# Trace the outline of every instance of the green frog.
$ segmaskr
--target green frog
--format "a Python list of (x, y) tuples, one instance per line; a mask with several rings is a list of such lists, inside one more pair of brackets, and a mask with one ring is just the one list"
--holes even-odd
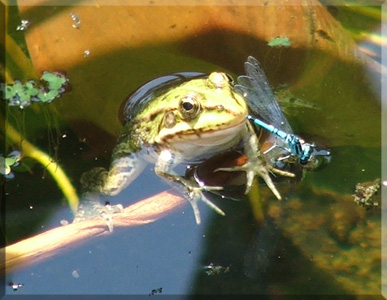
[(280, 195), (268, 173), (273, 172), (286, 176), (293, 176), (293, 174), (275, 168), (268, 164), (259, 148), (258, 138), (252, 126), (246, 119), (249, 109), (243, 96), (234, 91), (232, 78), (223, 72), (214, 72), (208, 75), (194, 72), (181, 72), (159, 78), (146, 84), (128, 97), (124, 110), (124, 127), (112, 154), (112, 162), (109, 170), (101, 169), (95, 169), (82, 177), (83, 186), (88, 191), (113, 196), (118, 194), (130, 184), (141, 172), (147, 163), (155, 163), (155, 173), (160, 176), (176, 184), (184, 190), (185, 197), (192, 206), (197, 225), (202, 221), (197, 203), (203, 201), (221, 215), (225, 215), (222, 210), (205, 197), (204, 191), (221, 190), (222, 186), (207, 186), (190, 180), (174, 171), (174, 167), (181, 164), (187, 165), (200, 163), (212, 156), (241, 146), (246, 157), (246, 162), (242, 165), (226, 168), (220, 168), (214, 171), (246, 172), (246, 185), (245, 194), (249, 192), (256, 174), (262, 178), (277, 198), (281, 199)]

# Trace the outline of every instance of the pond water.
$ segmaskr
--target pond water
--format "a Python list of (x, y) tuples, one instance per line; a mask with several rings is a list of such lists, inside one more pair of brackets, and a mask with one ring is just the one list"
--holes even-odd
[[(113, 233), (76, 245), (41, 262), (6, 273), (6, 282), (22, 285), (15, 290), (7, 285), (5, 295), (136, 295), (157, 297), (161, 295), (245, 295), (363, 295), (381, 295), (381, 199), (379, 191), (372, 200), (380, 205), (367, 209), (356, 204), (352, 196), (358, 183), (371, 182), (381, 177), (381, 126), (380, 75), (375, 67), (379, 62), (332, 50), (354, 47), (342, 37), (349, 31), (341, 27), (336, 31), (324, 23), (330, 14), (338, 17), (342, 9), (332, 7), (321, 16), (321, 8), (314, 7), (316, 20), (306, 22), (317, 26), (315, 40), (307, 47), (302, 47), (304, 30), (268, 23), (266, 32), (274, 38), (285, 34), (290, 37), (291, 47), (272, 48), (267, 45), (269, 39), (252, 29), (260, 24), (254, 16), (290, 10), (288, 20), (302, 18), (298, 7), (274, 6), (262, 11), (263, 7), (219, 6), (209, 7), (207, 27), (198, 27), (206, 7), (185, 6), (40, 6), (33, 7), (20, 6), (20, 18), (32, 21), (30, 27), (22, 32), (8, 29), (9, 35), (23, 47), (23, 34), (35, 71), (64, 71), (70, 80), (71, 90), (49, 104), (35, 103), (23, 110), (13, 106), (7, 109), (7, 121), (30, 142), (56, 159), (79, 191), (81, 174), (95, 166), (108, 167), (112, 148), (120, 131), (119, 110), (122, 101), (139, 86), (156, 77), (175, 72), (190, 71), (200, 72), (225, 71), (233, 76), (243, 74), (243, 63), (250, 54), (260, 60), (273, 87), (285, 84), (290, 96), (280, 99), (295, 133), (325, 149), (330, 149), (333, 158), (326, 167), (306, 174), (300, 182), (281, 182), (276, 185), (284, 199), (280, 203), (263, 183), (259, 188), (260, 197), (242, 201), (215, 199), (227, 216), (220, 216), (205, 205), (199, 205), (203, 222), (198, 226), (188, 203), (162, 219), (146, 225), (128, 228), (116, 228)], [(20, 166), (13, 168), (14, 178), (6, 181), (6, 242), (10, 244), (60, 226), (62, 220), (72, 221), (73, 215), (60, 189), (45, 168), (28, 158), (22, 158)], [(154, 166), (150, 166), (119, 196), (102, 198), (114, 204), (120, 203), (127, 206), (171, 187), (154, 174)], [(254, 200), (264, 202), (265, 222), (256, 219), (251, 204)], [(27, 80), (29, 76), (18, 70), (11, 73), (15, 79)], [(310, 105), (298, 105), (295, 97)], [(17, 12), (12, 12), (12, 20), (19, 18)], [(6, 153), (18, 147), (12, 143)]]

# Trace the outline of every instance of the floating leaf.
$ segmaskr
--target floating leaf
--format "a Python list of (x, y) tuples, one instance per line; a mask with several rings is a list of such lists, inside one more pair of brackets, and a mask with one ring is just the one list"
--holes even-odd
[(291, 45), (290, 39), (287, 37), (278, 37), (280, 36), (276, 37), (275, 38), (268, 42), (268, 46), (273, 47), (290, 47)]
[(11, 86), (7, 85), (7, 87), (6, 85), (4, 89), (5, 91), (5, 99), (8, 99), (6, 100), (10, 99), (16, 95), (16, 93), (13, 87), (14, 86)]
[(15, 82), (13, 86), (13, 91), (14, 89), (15, 94), (19, 94), (20, 93), (23, 91), (23, 84), (22, 86), (21, 82), (17, 81), (18, 82)]
[(30, 95), (25, 91), (21, 91), (23, 92), (19, 92), (19, 98), (21, 102), (29, 102), (30, 100)]
[(4, 156), (0, 156), (0, 173), (8, 178), (12, 178), (14, 177), (12, 173), (11, 172), (11, 167), (13, 166), (17, 166), (21, 156), (21, 153), (18, 151), (13, 151), (5, 158)]
[(8, 175), (11, 171), (11, 169), (9, 165), (7, 164), (6, 160), (7, 159), (2, 156), (0, 156), (0, 173), (3, 175)]
[(58, 97), (59, 95), (59, 91), (55, 89), (56, 90), (52, 90), (48, 92), (48, 95), (51, 99), (51, 101)]
[(35, 82), (33, 81), (28, 81), (25, 85), (25, 89), (26, 93), (27, 93), (31, 96), (36, 96), (39, 92), (37, 88), (35, 88)]
[(58, 73), (52, 73), (46, 72), (42, 75), (41, 79), (48, 82), (48, 86), (50, 90), (57, 90), (63, 86), (64, 83), (65, 85), (66, 79), (66, 78), (62, 75)]
[(6, 157), (13, 159), (17, 162), (21, 159), (21, 152), (16, 150), (14, 151), (13, 151)]
[(17, 163), (17, 159), (16, 158), (8, 157), (6, 158), (5, 159), (5, 165), (10, 167), (16, 163)]
[(48, 103), (55, 99), (59, 94), (58, 90), (51, 90), (47, 92), (40, 92), (37, 96), (40, 100), (40, 101)]
[(15, 81), (14, 85), (0, 85), (1, 92), (5, 94), (5, 99), (9, 101), (9, 106), (18, 106), (22, 109), (30, 105), (32, 101), (39, 101), (49, 103), (56, 98), (60, 96), (61, 93), (65, 92), (64, 85), (68, 80), (63, 74), (57, 73), (44, 72), (41, 78), (42, 81), (46, 81), (48, 83), (46, 84), (39, 83), (41, 84), (37, 88), (37, 84), (40, 84), (32, 80), (30, 80), (23, 84), (19, 81)]
[(43, 80), (48, 82), (55, 81), (57, 77), (55, 74), (48, 72), (44, 72), (41, 78)]

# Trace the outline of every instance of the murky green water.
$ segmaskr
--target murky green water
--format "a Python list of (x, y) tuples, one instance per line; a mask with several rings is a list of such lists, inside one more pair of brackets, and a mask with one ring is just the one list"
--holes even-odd
[[(380, 83), (372, 77), (380, 75), (371, 67), (355, 61), (353, 57), (342, 57), (314, 48), (271, 48), (263, 41), (251, 34), (219, 25), (173, 40), (134, 46), (126, 43), (99, 51), (98, 44), (90, 46), (90, 56), (82, 58), (82, 53), (76, 52), (76, 41), (65, 43), (67, 55), (80, 56), (78, 62), (65, 69), (62, 60), (52, 64), (53, 71), (65, 71), (73, 89), (49, 105), (35, 103), (23, 111), (15, 107), (7, 108), (7, 119), (26, 139), (55, 158), (78, 189), (80, 175), (94, 166), (108, 166), (112, 149), (120, 129), (118, 114), (121, 101), (136, 88), (152, 78), (173, 72), (225, 70), (232, 74), (243, 74), (243, 62), (251, 54), (261, 60), (272, 86), (286, 83), (295, 97), (316, 105), (319, 109), (290, 106), (287, 111), (294, 132), (332, 152), (332, 162), (321, 170), (307, 173), (301, 183), (278, 183), (278, 188), (285, 199), (279, 203), (264, 185), (260, 190), (265, 203), (266, 221), (260, 225), (254, 218), (249, 201), (218, 200), (218, 205), (227, 213), (224, 218), (201, 206), (205, 221), (200, 227), (196, 225), (189, 205), (155, 223), (130, 229), (119, 229), (109, 236), (96, 239), (35, 265), (6, 274), (7, 282), (24, 284), (16, 292), (7, 287), (6, 294), (134, 294), (147, 296), (154, 290), (163, 294), (226, 294), (359, 295), (380, 295), (381, 252), (380, 248), (381, 212), (380, 206), (367, 210), (355, 204), (352, 197), (356, 184), (380, 178), (381, 150)], [(6, 240), (9, 244), (59, 226), (62, 219), (72, 221), (72, 214), (61, 192), (45, 168), (27, 157), (13, 171), (15, 178), (6, 182)], [(109, 201), (126, 205), (168, 188), (166, 184), (156, 177), (151, 166), (123, 193)], [(69, 22), (65, 24), (74, 35), (80, 33), (71, 27), (69, 12), (77, 12), (77, 7), (43, 7), (23, 13), (32, 23), (25, 33), (38, 31), (58, 15), (66, 14)], [(126, 30), (127, 34), (136, 35), (136, 28), (130, 30), (123, 25), (119, 7), (113, 7), (118, 18), (104, 19), (104, 27), (97, 14), (92, 18), (80, 13), (82, 30), (98, 36), (98, 31), (89, 28)], [(171, 7), (171, 29), (192, 25), (178, 18)], [(27, 39), (28, 48), (41, 47), (47, 50), (39, 55), (51, 55), (46, 48)], [(53, 43), (60, 42), (61, 35), (53, 35)], [(236, 14), (236, 18), (243, 24), (244, 17)], [(380, 203), (380, 195), (374, 198)], [(215, 266), (219, 272), (211, 272)], [(22, 33), (13, 31), (14, 36)]]

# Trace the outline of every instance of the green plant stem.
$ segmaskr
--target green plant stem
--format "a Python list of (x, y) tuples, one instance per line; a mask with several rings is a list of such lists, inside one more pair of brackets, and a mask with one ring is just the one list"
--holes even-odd
[[(37, 161), (46, 168), (54, 179), (65, 196), (73, 213), (76, 213), (79, 203), (79, 199), (76, 190), (62, 168), (60, 166), (54, 159), (30, 143), (25, 139), (7, 122), (5, 128), (6, 133), (6, 137), (10, 139), (14, 143), (19, 145), (22, 155), (28, 157), (32, 158)], [(3, 122), (2, 118), (4, 117), (0, 116), (0, 121)]]

